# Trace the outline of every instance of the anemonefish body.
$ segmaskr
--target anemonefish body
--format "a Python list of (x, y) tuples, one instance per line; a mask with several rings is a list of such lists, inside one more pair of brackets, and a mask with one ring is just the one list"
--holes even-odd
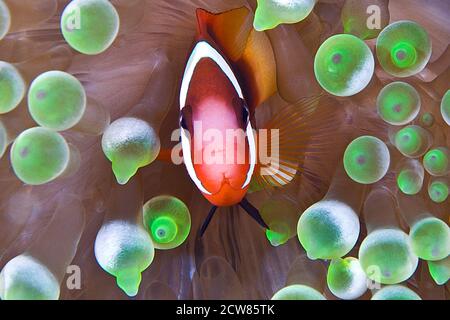
[[(201, 9), (197, 9), (198, 30), (196, 39), (186, 63), (179, 96), (181, 141), (184, 163), (191, 179), (207, 200), (213, 205), (200, 231), (203, 235), (217, 207), (239, 205), (263, 227), (268, 228), (257, 210), (245, 198), (251, 182), (261, 165), (258, 160), (254, 116), (256, 107), (277, 91), (275, 60), (270, 42), (265, 34), (254, 30), (252, 26), (252, 16), (247, 8), (244, 7), (218, 14), (213, 14)], [(297, 172), (296, 166), (278, 159), (280, 163), (270, 178), (262, 178), (266, 182), (271, 180), (270, 185), (283, 185), (291, 181)], [(301, 108), (297, 110), (289, 110), (266, 127), (283, 127), (285, 122), (294, 124), (294, 128), (283, 134), (287, 146), (292, 147), (292, 134), (299, 131), (295, 126), (302, 117), (298, 112)], [(289, 150), (290, 158), (295, 153)], [(284, 141), (279, 141), (280, 147)]]
[(244, 207), (250, 207), (251, 214), (257, 214), (255, 218), (263, 227), (267, 226), (254, 208), (244, 199), (254, 172), (257, 159), (255, 137), (253, 131), (252, 119), (254, 110), (249, 110), (246, 93), (242, 85), (240, 76), (221, 46), (214, 39), (213, 29), (219, 16), (211, 14), (201, 9), (197, 9), (198, 32), (196, 41), (186, 64), (180, 92), (180, 117), (181, 139), (184, 162), (187, 170), (192, 180), (204, 196), (213, 206), (210, 215), (211, 217), (217, 207), (240, 204)]
[[(210, 202), (217, 206), (229, 206), (237, 204), (243, 199), (247, 191), (256, 163), (256, 146), (249, 111), (239, 82), (228, 62), (211, 43), (202, 39), (196, 45), (189, 59), (182, 84), (180, 97), (182, 140), (183, 153), (187, 170), (197, 187)], [(243, 157), (239, 163), (238, 152), (242, 152)], [(201, 141), (193, 140), (199, 136)]]

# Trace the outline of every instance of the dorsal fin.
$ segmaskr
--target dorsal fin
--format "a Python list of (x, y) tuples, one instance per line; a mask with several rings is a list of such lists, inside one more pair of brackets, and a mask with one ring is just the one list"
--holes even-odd
[(217, 14), (211, 13), (203, 9), (197, 9), (196, 11), (198, 23), (198, 40), (213, 40), (215, 44), (217, 44), (224, 55), (231, 61), (237, 61), (242, 55), (245, 49), (247, 40), (251, 31), (251, 18), (249, 15), (249, 10), (244, 7)]
[(245, 7), (235, 9), (217, 14), (211, 13), (203, 9), (197, 9), (198, 29), (198, 40), (205, 39), (213, 42), (229, 61), (234, 69), (245, 92), (245, 97), (251, 111), (276, 92), (276, 68), (274, 54), (269, 40), (265, 34), (254, 30), (252, 25), (253, 17), (249, 9)]

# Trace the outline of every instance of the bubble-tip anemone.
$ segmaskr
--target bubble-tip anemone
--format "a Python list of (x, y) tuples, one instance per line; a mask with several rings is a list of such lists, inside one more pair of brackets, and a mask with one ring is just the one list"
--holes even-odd
[(315, 6), (316, 0), (292, 0), (288, 1), (284, 0), (258, 0), (258, 5), (255, 13), (254, 24), (254, 28), (259, 31), (262, 31), (274, 28), (280, 24), (287, 23), (297, 23), (305, 19), (311, 12)]
[(371, 300), (422, 300), (419, 295), (410, 289), (404, 286), (400, 285), (392, 285), (384, 287), (378, 291), (372, 296)]
[(390, 163), (390, 155), (389, 150), (384, 142), (375, 137), (369, 136), (362, 136), (352, 141), (347, 147), (344, 154), (343, 161), (345, 170), (350, 178), (356, 182), (363, 184), (372, 184), (382, 179), (388, 171)]
[(439, 147), (441, 148), (436, 148), (431, 150), (426, 153), (423, 159), (423, 164), (425, 169), (430, 175), (437, 176), (444, 176), (450, 172), (450, 152), (448, 148), (444, 147)]
[(314, 64), (314, 69), (316, 78), (320, 85), (328, 92), (336, 96), (345, 97), (354, 95), (362, 91), (368, 85), (372, 78), (375, 65), (373, 55), (369, 47), (360, 39), (352, 35), (344, 34), (338, 34), (329, 38), (321, 45), (316, 54)]
[(4, 39), (3, 38), (8, 32), (10, 28), (11, 22), (11, 16), (10, 11), (8, 7), (3, 0), (0, 0), (0, 40)]
[(8, 113), (17, 107), (24, 97), (26, 89), (25, 81), (16, 67), (9, 63), (0, 60), (0, 114)]
[(445, 258), (445, 259), (437, 261), (427, 261), (430, 274), (434, 281), (439, 285), (444, 285), (449, 280), (450, 276), (450, 255)]
[(330, 290), (336, 297), (347, 300), (357, 299), (365, 293), (367, 289), (367, 282), (368, 280), (357, 258), (350, 257), (342, 259), (333, 259), (330, 263), (327, 274), (327, 283)]
[(272, 300), (326, 300), (326, 298), (319, 292), (315, 289), (311, 287), (304, 285), (291, 285), (281, 289), (277, 292), (276, 292), (272, 298)]
[(70, 151), (69, 146), (63, 136), (52, 130), (40, 127), (36, 127), (25, 130), (17, 137), (12, 146), (10, 152), (11, 165), (17, 177), (25, 183), (32, 185), (39, 185), (47, 183), (59, 177), (66, 169), (69, 163), (70, 157)]
[(112, 163), (112, 168), (117, 180), (118, 184), (126, 184), (136, 173), (138, 169), (147, 165), (154, 161), (159, 153), (160, 149), (160, 142), (158, 134), (155, 131), (146, 121), (137, 118), (127, 117), (115, 120), (105, 131), (102, 138), (102, 148), (105, 155)]
[(378, 113), (383, 120), (388, 123), (394, 125), (404, 125), (416, 118), (420, 110), (421, 104), (420, 96), (414, 87), (404, 82), (392, 82), (384, 87), (380, 92), (377, 99), (377, 107)]
[(156, 249), (171, 249), (179, 246), (185, 241), (189, 234), (191, 226), (191, 219), (189, 211), (186, 205), (180, 200), (172, 196), (162, 195), (163, 196), (158, 196), (146, 202), (143, 208), (143, 214), (144, 224), (149, 232)]
[(42, 126), (53, 130), (60, 131), (69, 129), (77, 124), (82, 118), (86, 108), (86, 102), (87, 100), (85, 91), (81, 83), (74, 77), (66, 72), (56, 71), (49, 71), (38, 76), (31, 84), (28, 95), (28, 108), (31, 115), (36, 122)]
[(339, 201), (329, 200), (322, 200), (305, 210), (298, 221), (297, 230), (299, 240), (310, 259), (332, 259), (339, 258), (347, 254), (355, 245), (359, 235), (360, 227), (358, 216), (351, 207), (346, 204)]
[(388, 73), (397, 77), (406, 77), (411, 76), (423, 70), (431, 56), (432, 50), (431, 41), (426, 30), (416, 22), (403, 20), (404, 21), (397, 21), (387, 26), (379, 35), (376, 44), (376, 53), (381, 66)]
[(113, 5), (108, 0), (72, 0), (64, 10), (61, 17), (61, 30), (65, 39), (70, 46), (79, 52), (90, 55), (94, 55), (99, 54), (107, 50), (114, 41), (119, 31), (120, 21), (119, 15)]
[(359, 261), (368, 278), (382, 284), (397, 284), (410, 278), (416, 270), (418, 263), (418, 258), (413, 252), (409, 236), (399, 229), (379, 229), (370, 233), (363, 241), (359, 249)]
[(421, 259), (435, 261), (445, 259), (450, 253), (450, 230), (447, 224), (443, 221), (434, 217), (428, 217), (418, 221), (411, 227), (409, 235), (410, 235), (413, 252)]
[(59, 299), (60, 291), (59, 283), (56, 278), (46, 266), (31, 256), (24, 254), (16, 257), (11, 260), (5, 265), (0, 274), (0, 298), (3, 300), (55, 300)]
[(146, 231), (141, 226), (125, 221), (110, 221), (104, 224), (98, 233), (95, 242), (94, 250), (97, 261), (102, 268), (111, 275), (115, 276), (119, 287), (129, 296), (135, 296), (138, 292), (141, 279), (141, 273), (152, 263), (154, 256), (154, 247), (150, 237)]

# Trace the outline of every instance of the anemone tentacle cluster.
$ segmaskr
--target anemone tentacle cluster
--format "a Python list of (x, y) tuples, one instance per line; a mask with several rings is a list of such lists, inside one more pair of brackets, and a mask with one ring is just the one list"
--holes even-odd
[[(449, 299), (450, 255), (450, 74), (449, 51), (450, 27), (439, 23), (450, 20), (449, 4), (441, 0), (422, 6), (418, 0), (215, 0), (205, 1), (167, 0), (0, 0), (0, 255), (0, 300), (115, 299), (159, 299), (394, 300)], [(226, 140), (231, 130), (242, 132)]]

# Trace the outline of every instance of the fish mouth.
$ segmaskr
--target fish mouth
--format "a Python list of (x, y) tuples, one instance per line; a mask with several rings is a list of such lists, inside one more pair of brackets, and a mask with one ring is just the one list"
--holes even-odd
[(230, 206), (239, 204), (245, 196), (249, 187), (243, 188), (237, 188), (233, 186), (227, 181), (223, 181), (218, 191), (213, 193), (210, 195), (204, 194), (205, 198), (214, 205), (221, 207), (226, 206)]
[(239, 181), (232, 181), (237, 179), (235, 179), (228, 177), (226, 173), (224, 171), (222, 174), (222, 179), (220, 179), (220, 184), (218, 183), (214, 185), (210, 185), (207, 183), (203, 183), (202, 181), (202, 184), (212, 197), (222, 193), (227, 192), (240, 192), (243, 190), (247, 190), (249, 186), (244, 186), (244, 180), (242, 179), (237, 180)]

